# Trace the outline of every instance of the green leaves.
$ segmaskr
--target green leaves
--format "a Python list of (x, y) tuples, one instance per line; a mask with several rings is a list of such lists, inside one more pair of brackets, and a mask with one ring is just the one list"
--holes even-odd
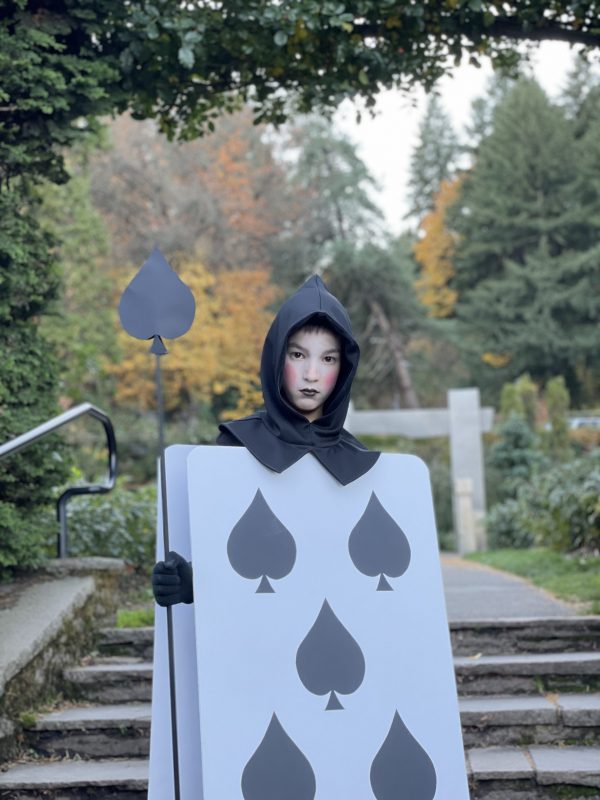
[(190, 48), (185, 46), (181, 46), (178, 51), (178, 60), (180, 64), (190, 70), (194, 65), (195, 61), (194, 51)]
[(579, 151), (574, 128), (561, 108), (552, 104), (534, 81), (522, 79), (505, 94), (493, 114), (491, 129), (479, 144), (475, 165), (465, 179), (461, 199), (451, 213), (452, 230), (459, 243), (454, 256), (455, 275), (454, 286), (459, 292), (458, 314), (460, 334), (478, 380), (492, 386), (527, 371), (536, 380), (563, 373), (575, 398), (598, 370), (600, 346), (600, 299), (589, 287), (600, 283), (596, 221), (600, 214), (600, 191), (588, 178), (600, 168), (600, 150), (596, 149), (600, 127), (593, 126), (593, 135)]

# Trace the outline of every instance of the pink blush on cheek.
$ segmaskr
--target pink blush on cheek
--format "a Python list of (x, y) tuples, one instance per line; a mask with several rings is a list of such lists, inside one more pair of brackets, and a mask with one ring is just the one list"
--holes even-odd
[(283, 383), (284, 387), (288, 387), (292, 386), (296, 383), (297, 379), (297, 373), (294, 365), (289, 362), (285, 362), (284, 366), (283, 375)]
[(336, 385), (337, 379), (339, 375), (339, 371), (332, 371), (327, 373), (324, 377), (324, 383), (327, 389), (331, 389)]

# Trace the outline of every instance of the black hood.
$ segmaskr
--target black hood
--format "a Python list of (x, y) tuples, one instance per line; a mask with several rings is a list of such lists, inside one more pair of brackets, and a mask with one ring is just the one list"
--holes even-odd
[[(343, 428), (348, 409), (352, 382), (358, 366), (360, 351), (352, 333), (350, 320), (344, 307), (327, 289), (320, 277), (313, 276), (281, 306), (266, 336), (261, 359), (261, 379), (265, 410), (237, 421), (220, 424), (220, 429), (225, 435), (230, 434), (267, 467), (281, 473), (307, 453), (312, 453), (335, 478), (344, 485), (359, 477), (370, 469), (380, 454), (369, 451)], [(282, 392), (282, 376), (288, 338), (293, 331), (306, 324), (321, 321), (327, 323), (340, 337), (342, 345), (341, 369), (335, 388), (325, 404), (322, 417), (311, 423), (287, 402)]]

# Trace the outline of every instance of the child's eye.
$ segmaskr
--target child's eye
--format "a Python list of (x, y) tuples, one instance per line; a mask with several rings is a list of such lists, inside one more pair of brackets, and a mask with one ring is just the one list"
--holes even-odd
[(337, 358), (335, 356), (329, 355), (324, 357), (325, 362), (329, 364), (334, 364), (337, 362)]
[(301, 359), (303, 355), (301, 352), (297, 351), (289, 351), (288, 356), (292, 359), (297, 360)]

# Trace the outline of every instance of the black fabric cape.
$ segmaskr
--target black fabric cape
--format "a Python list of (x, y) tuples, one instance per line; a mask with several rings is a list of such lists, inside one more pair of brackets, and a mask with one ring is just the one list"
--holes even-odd
[[(261, 359), (261, 379), (265, 410), (238, 420), (221, 424), (217, 443), (225, 445), (243, 445), (266, 467), (278, 473), (283, 472), (306, 454), (311, 453), (341, 484), (346, 485), (369, 471), (381, 454), (369, 450), (342, 427), (349, 407), (351, 386), (358, 366), (359, 348), (352, 334), (350, 319), (344, 307), (327, 289), (320, 277), (313, 276), (281, 306), (266, 336)], [(325, 404), (322, 417), (311, 423), (288, 403), (282, 394), (281, 385), (287, 341), (291, 332), (312, 320), (325, 319), (342, 340), (342, 360), (340, 373), (334, 391)]]

